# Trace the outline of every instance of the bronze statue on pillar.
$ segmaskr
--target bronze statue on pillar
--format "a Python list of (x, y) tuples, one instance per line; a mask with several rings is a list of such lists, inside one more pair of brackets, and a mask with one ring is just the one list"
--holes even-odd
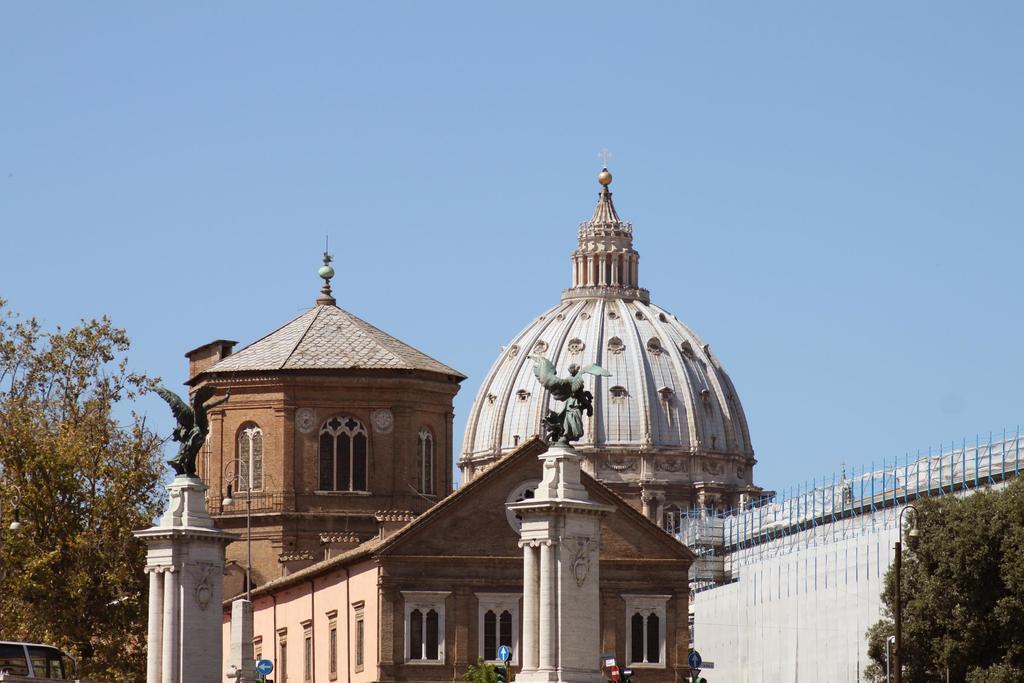
[(205, 442), (209, 429), (208, 413), (215, 407), (227, 401), (230, 397), (230, 390), (220, 399), (210, 400), (216, 392), (216, 387), (207, 384), (202, 386), (192, 395), (190, 404), (181, 399), (178, 395), (159, 385), (155, 390), (170, 407), (178, 425), (172, 433), (172, 439), (181, 444), (177, 456), (168, 462), (178, 475), (196, 477), (196, 459)]

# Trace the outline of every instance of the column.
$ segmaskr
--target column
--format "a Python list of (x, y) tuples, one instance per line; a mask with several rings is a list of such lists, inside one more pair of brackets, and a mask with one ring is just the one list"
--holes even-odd
[(538, 666), (538, 640), (539, 582), (537, 548), (525, 543), (523, 547), (524, 556), (523, 623), (523, 670), (529, 671), (536, 670)]
[(163, 574), (155, 568), (149, 568), (149, 594), (147, 668), (147, 683), (161, 683), (161, 657), (163, 606)]
[(554, 670), (557, 664), (556, 660), (555, 641), (557, 637), (555, 611), (557, 604), (555, 592), (555, 582), (557, 571), (554, 554), (553, 542), (547, 541), (540, 546), (539, 601), (539, 669), (544, 670)]
[(162, 659), (162, 683), (178, 683), (178, 668), (179, 638), (180, 626), (179, 622), (180, 614), (178, 602), (178, 595), (179, 573), (170, 567), (164, 576)]

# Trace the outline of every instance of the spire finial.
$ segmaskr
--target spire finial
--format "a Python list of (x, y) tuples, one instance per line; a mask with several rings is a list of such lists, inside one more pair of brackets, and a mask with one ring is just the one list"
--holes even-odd
[(613, 178), (611, 173), (609, 171), (607, 165), (608, 160), (613, 155), (605, 148), (603, 148), (598, 155), (602, 160), (602, 169), (598, 176), (599, 183), (606, 188), (611, 184)]
[(319, 269), (318, 274), (324, 281), (320, 294), (316, 301), (316, 305), (335, 305), (336, 301), (332, 294), (330, 283), (335, 274), (334, 268), (330, 265), (333, 259), (329, 252), (329, 238), (325, 237), (325, 250), (323, 254), (323, 264)]

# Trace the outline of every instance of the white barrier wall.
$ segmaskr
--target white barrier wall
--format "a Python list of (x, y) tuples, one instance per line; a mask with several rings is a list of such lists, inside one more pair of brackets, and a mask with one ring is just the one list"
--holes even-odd
[(883, 578), (893, 558), (892, 548), (897, 538), (896, 519), (900, 508), (886, 510), (821, 526), (731, 554), (732, 570), (739, 581), (696, 593), (694, 601), (694, 646), (706, 660), (715, 661), (716, 669), (705, 672), (709, 682), (749, 683), (850, 683), (864, 680), (863, 670), (867, 663), (865, 631), (881, 617), (881, 594)]

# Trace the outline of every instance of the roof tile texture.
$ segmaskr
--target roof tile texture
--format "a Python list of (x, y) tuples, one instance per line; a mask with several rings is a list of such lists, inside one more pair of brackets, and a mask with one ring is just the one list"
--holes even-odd
[(318, 305), (273, 332), (213, 366), (208, 372), (265, 371), (291, 369), (331, 370), (338, 369), (368, 369), (421, 370), (462, 377), (461, 373), (439, 362), (346, 311), (333, 305)]

